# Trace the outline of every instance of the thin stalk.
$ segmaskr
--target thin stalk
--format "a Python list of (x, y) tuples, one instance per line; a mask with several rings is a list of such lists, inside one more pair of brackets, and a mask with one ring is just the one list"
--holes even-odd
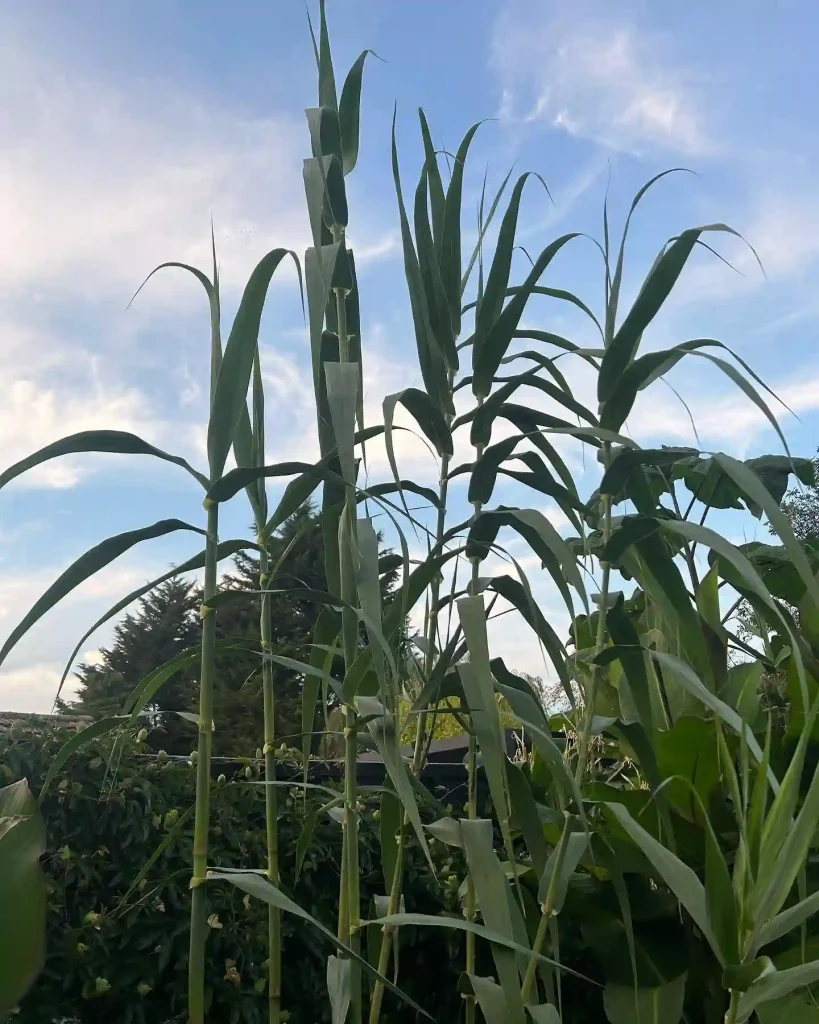
[[(474, 728), (470, 733), (467, 759), (468, 779), (468, 817), (471, 821), (477, 817), (477, 746)], [(474, 922), (476, 916), (477, 900), (474, 881), (470, 871), (467, 877), (467, 887), (465, 915), (467, 921)], [(476, 953), (476, 936), (470, 932), (466, 933), (466, 974), (475, 975)], [(471, 571), (470, 592), (475, 596), (478, 592), (480, 558), (476, 556), (471, 559)], [(476, 1011), (476, 999), (474, 995), (466, 996), (466, 1024), (474, 1024)], [(473, 504), (473, 524), (481, 514), (482, 503), (476, 500)], [(480, 443), (475, 446), (475, 464), (481, 458), (485, 446)], [(477, 402), (478, 410), (483, 405), (483, 398), (478, 396)]]
[(541, 916), (533, 945), (533, 950), (526, 969), (522, 986), (522, 998), (524, 1003), (528, 1002), (530, 993), (534, 982), (538, 961), (537, 957), (542, 951), (551, 919), (554, 913), (554, 901), (568, 847), (568, 840), (570, 833), (567, 814), (564, 823), (564, 828), (558, 846), (554, 869), (542, 910)]
[[(541, 911), (541, 920), (538, 924), (530, 957), (523, 980), (522, 996), (525, 1003), (531, 989), (537, 964), (536, 955), (542, 951), (554, 909), (554, 899), (557, 883), (563, 868), (569, 836), (568, 817), (566, 817), (557, 850), (555, 865), (546, 899)], [(580, 740), (574, 779), (578, 787), (583, 781), (589, 762), (589, 751), (592, 740), (592, 729), (599, 668), (594, 666), (585, 695), (586, 703), (583, 727), (580, 731)], [(603, 562), (603, 578), (600, 585), (600, 608), (597, 619), (597, 634), (595, 638), (595, 654), (602, 652), (606, 637), (606, 613), (610, 572), (608, 562)], [(607, 495), (601, 499), (603, 518), (603, 544), (607, 542), (611, 533), (611, 498)], [(603, 451), (604, 465), (608, 469), (610, 445), (606, 444)]]
[[(692, 585), (695, 591), (699, 588), (699, 581), (694, 557), (696, 545), (692, 548), (691, 543), (687, 542), (683, 545), (683, 553), (688, 567)], [(673, 484), (673, 482), (670, 487), (670, 493), (676, 514), (681, 519), (688, 517), (683, 517)], [(689, 505), (689, 511), (692, 506), (693, 505)]]
[[(476, 556), (471, 559), (471, 577), (470, 590), (472, 594), (477, 594), (478, 588), (480, 557)], [(473, 501), (473, 510), (472, 523), (474, 523), (481, 514), (482, 504), (480, 501)], [(484, 451), (485, 445), (481, 443), (475, 444), (475, 465), (479, 461)], [(477, 402), (477, 409), (480, 410), (484, 401), (482, 397), (478, 397)]]
[[(213, 688), (215, 671), (216, 618), (214, 609), (202, 607), (202, 649), (200, 680), (198, 749), (193, 857), (191, 925), (189, 965), (189, 1024), (205, 1024), (205, 951), (208, 911), (206, 891), (210, 801), (210, 779), (213, 721)], [(218, 504), (212, 503), (207, 511), (206, 557), (204, 583), (204, 605), (216, 594), (217, 584)]]
[[(468, 774), (468, 817), (471, 821), (477, 817), (477, 747), (474, 729), (470, 734), (467, 760)], [(477, 903), (476, 891), (474, 881), (470, 872), (467, 878), (467, 889), (465, 911), (465, 917), (468, 922), (474, 923), (476, 915)], [(466, 933), (466, 974), (475, 975), (476, 959), (476, 936), (471, 932)], [(475, 1024), (476, 1014), (476, 999), (474, 995), (467, 995), (466, 1000), (466, 1024)]]
[[(434, 667), (437, 634), (438, 602), (440, 595), (440, 577), (437, 573), (431, 584), (431, 606), (426, 625), (425, 637), (427, 645), (425, 656), (425, 673), (427, 677)], [(398, 850), (389, 895), (388, 915), (399, 913), (402, 889), (404, 860), (404, 833), (409, 822), (405, 813), (398, 839)], [(450, 457), (446, 452), (441, 458), (439, 484), (439, 502), (436, 525), (435, 542), (436, 548), (440, 545), (445, 529)], [(426, 731), (428, 713), (426, 708), (419, 714), (411, 769), (414, 775), (420, 775), (429, 747)], [(393, 926), (386, 926), (383, 932), (378, 964), (378, 972), (385, 977), (388, 969), (393, 946), (394, 930)], [(377, 1024), (380, 1018), (384, 992), (383, 981), (376, 980), (370, 1005), (369, 1024)], [(450, 374), (450, 391), (453, 379)], [(447, 417), (447, 422), (451, 424), (451, 417)]]
[[(554, 896), (565, 858), (570, 833), (567, 816), (558, 846), (555, 865), (533, 945), (533, 954), (530, 958), (524, 978), (522, 990), (523, 1000), (527, 1000), (534, 982), (538, 955), (542, 949), (553, 913)], [(585, 694), (585, 713), (581, 732), (578, 759), (575, 776), (576, 785), (580, 787), (587, 768), (591, 738), (598, 673), (602, 670), (594, 665)], [(602, 651), (605, 641), (605, 623), (610, 575), (609, 563), (603, 563), (601, 587), (600, 592), (601, 597), (595, 641), (595, 655)], [(611, 497), (605, 496), (601, 499), (603, 518), (603, 543), (607, 542), (611, 532)], [(611, 446), (606, 444), (604, 448), (604, 467), (608, 467)]]
[[(523, 999), (526, 1003), (534, 982), (538, 955), (541, 951), (554, 911), (554, 896), (565, 858), (570, 833), (567, 816), (558, 846), (555, 865), (533, 945), (533, 953), (528, 962), (522, 988)], [(590, 677), (585, 696), (585, 715), (580, 737), (580, 745), (575, 777), (577, 787), (581, 785), (587, 768), (591, 738), (597, 680), (600, 668), (595, 666)], [(603, 563), (601, 587), (601, 598), (595, 642), (595, 654), (602, 652), (605, 641), (605, 620), (609, 587), (610, 569), (608, 563)], [(611, 532), (611, 500), (609, 496), (601, 498), (603, 518), (603, 543), (607, 542)], [(604, 448), (604, 467), (608, 467), (610, 455), (610, 445), (606, 444)]]
[[(343, 845), (338, 938), (356, 953), (360, 952), (360, 900), (357, 801), (357, 730), (355, 708), (350, 702), (344, 706), (345, 724), (344, 732), (345, 756)], [(357, 655), (358, 619), (354, 609), (357, 603), (357, 590), (353, 552), (356, 542), (356, 502), (352, 487), (347, 486), (339, 543), (340, 548), (341, 596), (347, 604), (342, 610), (342, 630), (345, 670), (349, 671)], [(347, 326), (345, 289), (335, 288), (335, 297), (340, 362), (350, 362), (350, 342)], [(349, 1016), (350, 1024), (361, 1024), (363, 1011), (360, 967), (354, 960), (351, 964), (351, 998)], [(336, 240), (344, 245), (344, 231), (336, 230)]]
[[(592, 729), (597, 680), (601, 669), (595, 665), (590, 676), (585, 697), (585, 712), (583, 726), (581, 731), (578, 761), (575, 777), (578, 787), (581, 784), (587, 768)], [(605, 619), (607, 608), (610, 574), (610, 565), (604, 562), (602, 566), (602, 576), (600, 592), (600, 603), (595, 644), (595, 655), (602, 651), (605, 641)], [(602, 496), (601, 501), (603, 520), (603, 544), (607, 542), (611, 533), (611, 496)], [(611, 448), (609, 443), (604, 444), (604, 470), (608, 468)]]
[[(271, 608), (269, 595), (265, 593), (269, 584), (269, 557), (264, 544), (260, 554), (260, 582), (261, 598), (260, 621), (264, 715), (264, 732), (265, 786), (266, 839), (267, 843), (267, 877), (276, 888), (280, 885), (278, 838), (278, 792), (276, 783), (275, 722), (275, 696), (273, 675), (271, 633)], [(277, 907), (268, 906), (268, 1024), (281, 1024), (281, 912)]]
[(725, 1024), (736, 1024), (741, 993), (736, 990), (730, 990), (730, 1002), (728, 1010), (725, 1016)]

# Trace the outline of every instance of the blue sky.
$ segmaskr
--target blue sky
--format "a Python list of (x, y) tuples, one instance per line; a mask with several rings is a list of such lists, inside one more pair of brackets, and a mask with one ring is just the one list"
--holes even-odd
[[(532, 251), (568, 229), (599, 235), (607, 179), (613, 218), (619, 224), (635, 189), (659, 169), (685, 165), (698, 173), (670, 177), (647, 201), (631, 235), (624, 301), (629, 301), (664, 239), (689, 225), (727, 220), (759, 250), (767, 278), (740, 244), (718, 243), (744, 277), (699, 254), (645, 342), (650, 348), (705, 335), (732, 345), (778, 390), (802, 419), (782, 418), (793, 452), (810, 455), (819, 443), (819, 357), (817, 353), (819, 234), (815, 116), (819, 14), (807, 0), (672, 4), (499, 0), (464, 3), (327, 0), (339, 70), (367, 46), (384, 59), (366, 66), (360, 164), (351, 180), (351, 243), (357, 252), (364, 319), (366, 402), (370, 422), (379, 416), (382, 397), (418, 379), (400, 257), (389, 158), (389, 126), (396, 101), (403, 174), (408, 188), (418, 172), (417, 105), (425, 106), (438, 146), (454, 149), (469, 124), (484, 118), (467, 182), (465, 208), (474, 210), (484, 169), (496, 183), (511, 165), (543, 174), (555, 200), (531, 186), (521, 221), (521, 240)], [(303, 252), (309, 237), (301, 190), (301, 161), (309, 149), (302, 109), (315, 103), (314, 70), (303, 4), (188, 0), (18, 4), (0, 1), (0, 357), (5, 385), (0, 411), (0, 451), (5, 465), (68, 432), (102, 426), (129, 429), (204, 466), (207, 316), (199, 286), (177, 273), (156, 279), (129, 310), (126, 303), (146, 273), (165, 258), (207, 265), (210, 216), (214, 220), (229, 317), (244, 279), (265, 250), (281, 244)], [(201, 522), (200, 494), (184, 475), (146, 460), (98, 456), (57, 463), (0, 493), (0, 634), (5, 634), (69, 561), (103, 537), (170, 516)], [(194, 539), (155, 542), (122, 560), (38, 624), (0, 671), (0, 709), (48, 710), (64, 658), (88, 623), (120, 595), (198, 549)], [(293, 276), (285, 273), (273, 288), (263, 328), (269, 411), (269, 462), (315, 454), (308, 352)], [(694, 413), (703, 446), (745, 456), (780, 450), (760, 414), (699, 359), (673, 379)], [(662, 384), (648, 393), (628, 422), (639, 442), (694, 443), (686, 411)], [(603, 275), (590, 242), (569, 246), (550, 272), (549, 283), (574, 289), (599, 310)], [(536, 645), (506, 617), (495, 648), (522, 670), (541, 671)], [(586, 325), (559, 307), (532, 304), (526, 322), (586, 341)], [(222, 537), (245, 535), (249, 517), (240, 495), (225, 513)], [(421, 448), (406, 440), (399, 449), (406, 476), (431, 472)], [(720, 523), (735, 540), (765, 531), (757, 523), (741, 518)], [(533, 581), (548, 610), (552, 598), (533, 567)], [(375, 452), (372, 472), (385, 476), (384, 458)], [(498, 495), (507, 502), (533, 499), (508, 491)], [(108, 636), (104, 631), (87, 646), (90, 655)], [(588, 460), (583, 487), (594, 483)]]

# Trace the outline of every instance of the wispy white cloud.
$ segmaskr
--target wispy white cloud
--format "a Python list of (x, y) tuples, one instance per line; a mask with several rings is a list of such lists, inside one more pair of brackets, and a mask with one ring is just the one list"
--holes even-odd
[(63, 287), (92, 297), (111, 287), (125, 299), (149, 269), (168, 258), (208, 264), (208, 219), (213, 213), (221, 258), (230, 273), (240, 273), (270, 243), (300, 247), (307, 237), (300, 202), (299, 157), (300, 132), (286, 116), (253, 121), (232, 112), (201, 106), (191, 96), (119, 93), (109, 83), (46, 65), (36, 54), (4, 49), (0, 88), (11, 101), (0, 116), (0, 211), (5, 227), (0, 243), (0, 283), (8, 288)]
[(794, 311), (791, 304), (798, 310), (815, 308), (813, 280), (819, 255), (819, 199), (812, 184), (797, 180), (789, 188), (778, 182), (760, 183), (756, 174), (745, 188), (739, 189), (724, 217), (741, 230), (746, 242), (725, 236), (711, 236), (708, 242), (713, 243), (739, 273), (732, 273), (709, 258), (697, 260), (694, 266), (686, 270), (674, 295), (674, 304), (730, 301), (783, 284), (791, 289), (783, 310), (781, 299), (775, 316), (768, 318), (768, 330), (779, 322), (786, 326)]
[(615, 20), (610, 7), (599, 4), (585, 5), (581, 12), (576, 5), (546, 3), (542, 0), (511, 0), (498, 18), (493, 39), (493, 66), (498, 76), (502, 95), (500, 117), (508, 121), (542, 121), (571, 134), (590, 138), (615, 150), (638, 152), (655, 148), (696, 155), (714, 150), (696, 81), (674, 61), (673, 40)]
[[(119, 429), (141, 434), (148, 441), (162, 441), (159, 435), (170, 433), (169, 425), (152, 419), (145, 397), (139, 390), (122, 385), (113, 391), (92, 381), (90, 388), (77, 392), (62, 392), (29, 379), (19, 378), (7, 386), (0, 409), (0, 439), (3, 449), (5, 465), (9, 465), (63, 436), (81, 431), (99, 429)], [(85, 456), (50, 461), (19, 478), (16, 486), (65, 488), (71, 486), (102, 463)]]
[[(761, 409), (737, 389), (730, 390), (727, 383), (716, 392), (703, 393), (701, 388), (688, 395), (684, 384), (680, 384), (680, 391), (688, 406), (688, 411), (671, 391), (656, 382), (638, 401), (628, 421), (628, 432), (642, 444), (660, 438), (666, 443), (698, 444), (690, 419), (694, 420), (702, 446), (725, 447), (739, 455), (747, 455), (763, 433), (773, 431), (770, 423)], [(814, 366), (806, 366), (801, 374), (788, 380), (781, 379), (771, 382), (772, 389), (795, 414), (804, 414), (819, 411), (819, 370)], [(789, 413), (766, 392), (761, 395), (787, 433), (793, 421)]]
[[(57, 691), (62, 670), (62, 666), (55, 662), (37, 662), (9, 670), (4, 670), (0, 678), (0, 705), (5, 712), (28, 713), (48, 714), (52, 709)], [(73, 680), (64, 689), (61, 695), (62, 699), (70, 699), (75, 693)]]
[[(0, 113), (0, 266), (0, 354), (6, 386), (0, 414), (0, 445), (5, 465), (68, 432), (103, 427), (133, 431), (158, 444), (178, 445), (196, 439), (179, 407), (200, 405), (201, 386), (171, 345), (155, 343), (161, 317), (174, 316), (180, 322), (171, 337), (184, 334), (189, 313), (200, 315), (204, 296), (179, 274), (160, 275), (126, 318), (125, 303), (146, 273), (163, 260), (174, 259), (209, 266), (209, 217), (213, 215), (226, 288), (239, 283), (267, 247), (284, 244), (299, 249), (308, 241), (300, 175), (303, 126), (284, 113), (255, 120), (148, 81), (131, 81), (125, 90), (72, 63), (70, 54), (55, 64), (10, 32), (0, 47), (0, 88), (6, 100)], [(29, 485), (70, 486), (94, 466), (94, 461), (51, 463), (26, 480)], [(148, 392), (134, 372), (136, 363), (155, 364), (159, 358), (167, 370), (160, 387)], [(165, 401), (165, 387), (179, 377), (177, 401)]]

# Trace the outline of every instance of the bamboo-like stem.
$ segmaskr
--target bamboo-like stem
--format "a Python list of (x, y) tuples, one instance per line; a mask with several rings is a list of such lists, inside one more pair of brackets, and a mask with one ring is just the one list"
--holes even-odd
[(730, 990), (730, 1004), (725, 1016), (725, 1024), (736, 1024), (741, 993), (736, 990)]
[[(344, 736), (344, 810), (341, 888), (340, 892), (338, 939), (356, 953), (360, 952), (360, 905), (357, 794), (357, 729), (355, 708), (351, 702), (344, 706), (345, 721)], [(357, 603), (357, 587), (353, 549), (356, 543), (356, 502), (352, 484), (348, 481), (339, 540), (341, 598), (346, 602), (342, 610), (342, 633), (345, 671), (349, 671), (357, 655), (358, 617), (354, 609)], [(347, 326), (345, 289), (334, 288), (340, 362), (350, 362), (350, 342)], [(361, 1024), (363, 1014), (360, 966), (354, 960), (351, 964), (351, 998), (349, 1016), (350, 1024)], [(345, 245), (343, 230), (333, 232), (340, 244)]]
[[(587, 768), (592, 729), (597, 680), (601, 669), (594, 665), (585, 693), (585, 715), (580, 737), (579, 754), (575, 777), (578, 786), (581, 784)], [(599, 654), (603, 649), (605, 638), (605, 627), (610, 575), (610, 565), (603, 561), (599, 608), (595, 644), (595, 654)], [(611, 534), (611, 497), (607, 495), (601, 498), (601, 507), (603, 522), (602, 538), (604, 546)], [(611, 446), (607, 441), (603, 448), (604, 460), (604, 472), (609, 466)]]
[[(533, 951), (528, 962), (522, 985), (522, 999), (526, 1002), (534, 985), (539, 954), (541, 953), (554, 911), (554, 899), (566, 854), (570, 832), (567, 815), (558, 846), (554, 869), (533, 944)], [(592, 729), (597, 677), (600, 670), (596, 665), (592, 672), (585, 694), (585, 713), (580, 738), (580, 745), (575, 777), (577, 785), (581, 784), (587, 768)], [(595, 643), (595, 653), (599, 654), (605, 642), (605, 626), (610, 574), (610, 565), (603, 563), (601, 586), (601, 596)], [(609, 496), (601, 498), (601, 509), (603, 517), (603, 542), (608, 541), (611, 531), (611, 500)], [(611, 446), (607, 443), (604, 448), (604, 466), (608, 467)]]
[[(468, 772), (468, 819), (477, 819), (477, 746), (474, 730), (470, 732), (467, 762)], [(465, 912), (465, 917), (468, 922), (474, 923), (476, 915), (477, 901), (475, 885), (470, 872), (467, 879), (467, 888)], [(466, 933), (466, 973), (474, 976), (476, 961), (476, 936), (471, 932)], [(466, 1024), (474, 1024), (476, 1013), (476, 999), (474, 995), (468, 995), (466, 999)]]
[(568, 840), (570, 833), (567, 814), (564, 824), (564, 828), (558, 846), (555, 864), (537, 930), (532, 949), (532, 954), (528, 962), (522, 985), (522, 998), (524, 1003), (528, 1002), (529, 996), (535, 979), (538, 962), (538, 957), (541, 952), (549, 928), (549, 924), (554, 913), (554, 901), (568, 846)]
[(200, 680), (198, 748), (193, 856), (191, 924), (189, 966), (189, 1024), (205, 1024), (205, 948), (208, 924), (206, 888), (210, 805), (210, 778), (213, 720), (213, 689), (215, 669), (216, 618), (214, 609), (206, 607), (207, 601), (216, 594), (217, 581), (218, 504), (211, 503), (207, 511), (206, 557), (204, 583), (204, 605), (202, 611), (202, 650)]
[[(477, 819), (477, 745), (474, 730), (470, 731), (467, 761), (468, 785), (468, 819)], [(474, 922), (476, 914), (477, 900), (474, 881), (470, 871), (467, 877), (467, 887), (465, 917), (467, 921)], [(466, 933), (466, 974), (475, 974), (476, 954), (476, 936), (471, 932)], [(480, 558), (476, 556), (471, 559), (471, 570), (470, 593), (474, 595), (478, 593)], [(474, 1024), (476, 1011), (476, 999), (474, 995), (466, 996), (466, 1024)], [(482, 503), (476, 500), (473, 504), (473, 524), (481, 514)], [(475, 447), (475, 464), (481, 458), (485, 446), (479, 443)], [(479, 410), (483, 403), (483, 397), (478, 397), (477, 406)]]
[[(427, 619), (425, 635), (427, 647), (425, 654), (425, 674), (429, 674), (433, 667), (435, 659), (438, 610), (437, 606), (440, 595), (440, 577), (437, 573), (431, 584), (431, 602), (430, 613)], [(388, 915), (399, 913), (403, 878), (404, 858), (404, 832), (409, 822), (405, 813), (401, 829), (397, 838), (398, 846), (395, 866), (389, 892)], [(450, 457), (445, 453), (442, 457), (440, 466), (439, 499), (435, 538), (436, 547), (441, 544), (446, 522), (446, 506)], [(422, 769), (428, 747), (425, 737), (428, 711), (422, 710), (418, 717), (412, 765), (412, 773), (418, 777)], [(393, 946), (394, 932), (393, 926), (386, 926), (383, 933), (377, 970), (386, 977)], [(384, 983), (378, 979), (374, 986), (369, 1015), (369, 1024), (377, 1024), (380, 1018), (384, 992)], [(447, 417), (447, 422), (451, 422), (451, 417)]]
[[(559, 843), (554, 869), (533, 945), (533, 954), (529, 960), (523, 982), (522, 993), (525, 1003), (534, 983), (537, 964), (537, 955), (541, 952), (552, 916), (555, 888), (563, 866), (570, 832), (567, 817)], [(578, 759), (575, 775), (576, 786), (581, 786), (587, 768), (591, 739), (597, 679), (600, 667), (594, 666), (586, 690), (583, 726), (581, 730)], [(595, 643), (595, 654), (599, 654), (603, 648), (605, 640), (605, 626), (610, 576), (610, 565), (603, 562), (598, 618)], [(611, 496), (605, 496), (600, 500), (603, 520), (603, 543), (607, 542), (611, 532)], [(608, 467), (610, 455), (610, 446), (607, 442), (604, 447), (604, 467)]]
[[(265, 593), (269, 584), (269, 556), (264, 544), (260, 553), (260, 579), (261, 601), (260, 618), (264, 719), (265, 799), (267, 858), (267, 877), (272, 884), (278, 887), (280, 881), (278, 839), (278, 801), (275, 742), (275, 697), (273, 673), (271, 635), (271, 615), (270, 596)], [(268, 906), (268, 1024), (281, 1024), (281, 911), (276, 907)]]

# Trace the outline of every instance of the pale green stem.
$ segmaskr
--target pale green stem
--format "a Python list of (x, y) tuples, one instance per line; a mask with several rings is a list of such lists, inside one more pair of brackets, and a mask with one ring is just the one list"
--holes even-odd
[[(345, 717), (344, 740), (345, 745), (344, 812), (341, 889), (339, 903), (339, 939), (357, 953), (360, 949), (360, 905), (357, 802), (357, 731), (355, 710), (352, 704), (346, 704), (344, 710)], [(353, 609), (358, 602), (353, 551), (356, 539), (356, 503), (352, 485), (347, 486), (341, 533), (345, 543), (340, 545), (341, 596), (348, 605), (342, 609), (342, 630), (345, 670), (349, 671), (357, 655), (358, 617)], [(340, 362), (350, 362), (350, 341), (347, 330), (345, 290), (340, 288), (335, 290)], [(354, 960), (351, 965), (351, 999), (349, 1017), (350, 1024), (362, 1024), (362, 994), (360, 966)], [(335, 232), (337, 241), (344, 245), (344, 232), (339, 230)]]
[(522, 999), (526, 1004), (534, 982), (538, 961), (537, 957), (541, 954), (543, 945), (549, 928), (549, 924), (554, 912), (554, 901), (568, 847), (568, 840), (570, 833), (567, 814), (559, 843), (554, 867), (533, 945), (533, 951), (528, 963), (522, 986)]
[[(537, 955), (541, 953), (553, 912), (554, 896), (565, 858), (570, 831), (567, 817), (559, 844), (554, 869), (533, 945), (533, 954), (529, 960), (522, 987), (523, 1001), (527, 1000), (534, 983), (537, 964)], [(586, 703), (583, 726), (581, 731), (579, 752), (575, 778), (577, 785), (581, 785), (587, 767), (591, 740), (597, 679), (600, 670), (596, 665), (592, 671), (585, 696)], [(595, 643), (595, 654), (602, 652), (605, 641), (605, 620), (609, 587), (610, 569), (608, 563), (603, 563), (600, 604)], [(611, 500), (609, 496), (601, 498), (603, 517), (603, 543), (607, 542), (611, 532)], [(608, 467), (610, 447), (607, 443), (604, 448), (604, 465)]]
[[(597, 682), (601, 669), (595, 665), (590, 675), (585, 696), (585, 711), (583, 727), (581, 731), (578, 761), (575, 777), (578, 787), (582, 782), (587, 768), (593, 721)], [(608, 563), (603, 562), (597, 627), (595, 645), (595, 655), (602, 651), (605, 641), (606, 617), (610, 575), (610, 567)], [(607, 495), (601, 498), (601, 504), (603, 523), (602, 536), (604, 545), (611, 535), (611, 497)], [(608, 468), (610, 457), (610, 445), (607, 441), (604, 445), (604, 471)]]
[(736, 1024), (741, 993), (736, 990), (730, 990), (730, 1002), (728, 1010), (725, 1017), (725, 1024)]
[[(434, 665), (438, 612), (437, 605), (440, 594), (440, 576), (436, 574), (431, 585), (431, 609), (428, 617), (426, 633), (427, 650), (425, 656), (425, 671), (428, 675)], [(403, 878), (404, 856), (404, 833), (409, 822), (405, 813), (398, 839), (398, 850), (389, 895), (388, 915), (399, 913)], [(439, 504), (435, 536), (436, 548), (440, 543), (445, 529), (449, 463), (451, 458), (445, 453), (441, 460), (439, 490)], [(427, 714), (426, 709), (419, 714), (413, 754), (412, 771), (418, 777), (423, 766), (428, 745), (425, 741)], [(393, 947), (394, 931), (393, 926), (385, 926), (379, 955), (378, 970), (381, 975), (386, 976)], [(380, 1018), (385, 986), (381, 980), (376, 980), (370, 1007), (369, 1024), (377, 1024)]]
[[(196, 780), (196, 797), (193, 854), (191, 925), (189, 965), (189, 1024), (205, 1024), (205, 949), (208, 927), (208, 911), (206, 891), (210, 803), (212, 733), (213, 729), (213, 689), (215, 669), (216, 618), (214, 609), (202, 607), (202, 648), (199, 703), (198, 753)], [(218, 504), (210, 503), (207, 513), (206, 556), (203, 605), (216, 594), (217, 585)]]
[[(477, 819), (477, 748), (474, 729), (470, 732), (467, 762), (468, 770), (468, 819)], [(467, 878), (467, 888), (465, 914), (467, 921), (474, 922), (476, 914), (477, 900), (474, 882), (470, 871)], [(476, 936), (469, 931), (466, 935), (466, 974), (475, 974), (476, 952)], [(478, 593), (480, 557), (476, 556), (471, 559), (471, 573), (470, 592), (474, 595)], [(475, 995), (466, 997), (466, 1024), (474, 1024), (476, 1008)], [(481, 501), (474, 501), (472, 522), (475, 522), (481, 513)], [(475, 447), (475, 464), (481, 458), (485, 446), (478, 443)], [(477, 402), (478, 410), (483, 404), (483, 398), (478, 396)]]
[(534, 982), (538, 962), (537, 957), (541, 952), (548, 931), (549, 917), (544, 909), (540, 918), (532, 949), (532, 955), (529, 960), (523, 981), (521, 993), (523, 1002), (526, 1003)]
[[(469, 734), (468, 761), (468, 817), (472, 820), (477, 818), (477, 748), (474, 730)], [(468, 922), (474, 923), (476, 915), (477, 901), (475, 885), (470, 871), (467, 880), (467, 889), (465, 911), (465, 917)], [(475, 975), (476, 955), (476, 936), (470, 932), (466, 933), (466, 974)], [(476, 1002), (474, 994), (466, 997), (466, 1024), (475, 1024)]]
[[(260, 555), (260, 587), (262, 591), (260, 619), (264, 713), (264, 742), (265, 780), (268, 784), (265, 788), (266, 834), (267, 846), (267, 876), (272, 885), (279, 886), (278, 813), (278, 800), (275, 743), (275, 697), (273, 673), (271, 635), (271, 615), (270, 598), (265, 592), (269, 584), (268, 550), (263, 546)], [(281, 1024), (281, 911), (271, 905), (268, 909), (268, 1012), (269, 1024)]]

